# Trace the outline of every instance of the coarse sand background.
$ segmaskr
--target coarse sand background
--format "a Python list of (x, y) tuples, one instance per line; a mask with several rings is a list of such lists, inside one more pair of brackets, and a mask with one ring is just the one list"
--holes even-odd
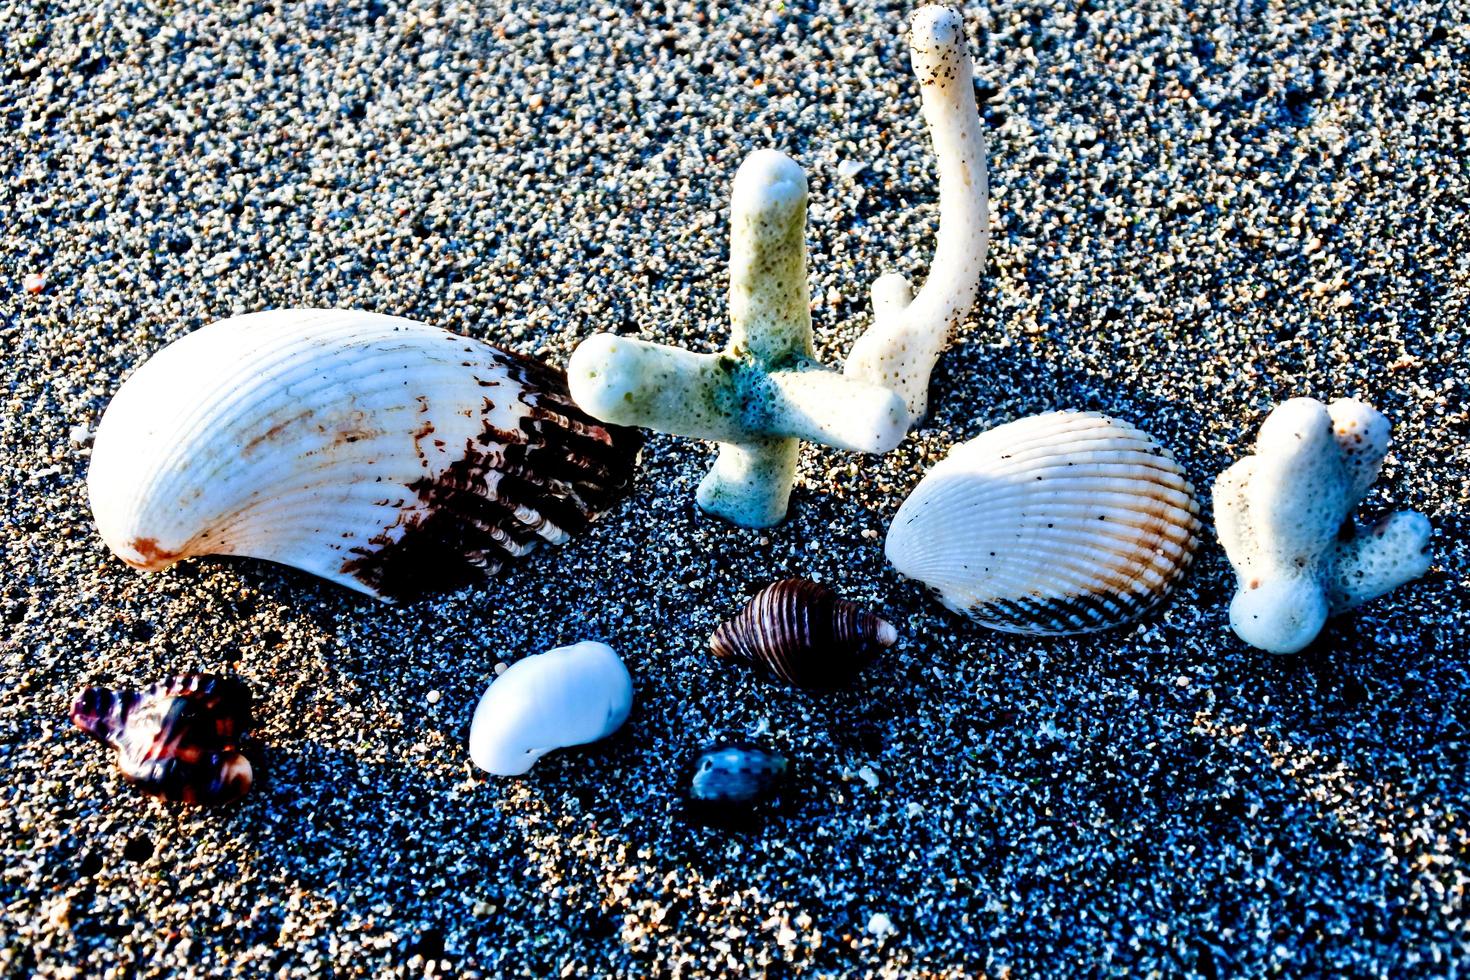
[[(1468, 616), (1466, 299), (1470, 299), (1470, 14), (1463, 2), (1128, 0), (965, 4), (990, 149), (995, 227), (980, 303), (937, 372), (927, 425), (882, 459), (804, 447), (792, 518), (771, 531), (738, 530), (697, 513), (692, 496), (712, 447), (654, 435), (631, 498), (582, 538), (462, 595), (396, 609), (260, 561), (198, 560), (146, 577), (109, 556), (91, 526), (85, 488), (90, 433), (123, 377), (172, 339), (228, 314), (304, 304), (404, 314), (564, 364), (577, 341), (602, 329), (711, 351), (723, 343), (729, 181), (745, 153), (768, 144), (791, 152), (811, 178), (810, 265), (819, 353), (834, 365), (869, 321), (866, 286), (887, 269), (923, 278), (936, 220), (934, 171), (903, 36), (908, 6), (817, 0), (789, 4), (165, 3), (69, 2), (0, 5), (0, 341), (5, 349), (0, 677), (0, 973), (17, 976), (485, 974), (876, 975), (1451, 976), (1468, 969)], [(881, 536), (903, 497), (951, 445), (1016, 416), (1065, 407), (1103, 410), (1140, 425), (1174, 450), (1200, 491), (1249, 446), (1269, 406), (1292, 395), (1365, 397), (1394, 422), (1394, 452), (1366, 509), (1417, 507), (1435, 523), (1436, 566), (1423, 580), (1339, 621), (1304, 655), (1278, 658), (1245, 648), (1226, 624), (1232, 575), (1211, 533), (1174, 601), (1140, 625), (1096, 637), (1025, 640), (953, 618), (884, 565)], [(190, 668), (238, 672), (256, 693), (267, 771), (243, 803), (218, 811), (168, 807), (124, 787), (105, 752), (66, 722), (69, 699), (83, 683), (135, 685)], [(477, 774), (464, 747), (472, 706), (501, 663), (581, 638), (605, 638), (627, 658), (638, 692), (631, 721), (607, 743), (552, 755), (517, 781)], [(704, 647), (714, 626), (768, 581), (801, 573), (882, 610), (905, 638), (849, 691), (802, 694), (712, 662)], [(757, 735), (787, 749), (801, 766), (801, 798), (750, 833), (694, 828), (679, 818), (680, 768), (709, 740)]]

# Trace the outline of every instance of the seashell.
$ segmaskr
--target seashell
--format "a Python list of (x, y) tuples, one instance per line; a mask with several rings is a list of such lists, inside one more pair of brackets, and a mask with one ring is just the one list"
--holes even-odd
[(878, 647), (892, 646), (898, 638), (895, 628), (878, 616), (838, 596), (832, 589), (809, 580), (793, 578), (776, 582), (755, 595), (736, 616), (719, 627), (709, 641), (715, 657), (738, 659), (763, 668), (785, 682), (802, 687), (835, 687), (848, 681), (875, 658)]
[(121, 386), (97, 428), (88, 489), (96, 523), (107, 545), (131, 566), (157, 570), (183, 558), (211, 554), (244, 555), (288, 564), (382, 599), (404, 599), (470, 584), (546, 542), (560, 544), (612, 504), (630, 483), (642, 437), (637, 431), (601, 424), (572, 405), (563, 373), (532, 359), (410, 320), (358, 310), (280, 310), (226, 319), (197, 330), (156, 353)]
[(88, 686), (79, 693), (69, 714), (74, 725), (117, 750), (117, 764), (124, 777), (144, 792), (172, 802), (208, 804), (230, 803), (244, 795), (253, 783), (253, 767), (238, 748), (251, 723), (251, 697), (247, 688), (238, 680), (205, 674), (192, 674), (166, 679), (140, 692)]
[(788, 759), (779, 753), (745, 742), (717, 744), (704, 749), (696, 758), (690, 779), (686, 801), (686, 812), (702, 823), (738, 823), (751, 816), (757, 807), (779, 796), (791, 784), (792, 768)]
[(1061, 411), (1022, 419), (996, 428), (958, 446), (925, 477), (900, 507), (887, 536), (886, 555), (899, 572), (928, 586), (946, 606), (994, 629), (1025, 634), (1072, 634), (1108, 629), (1138, 618), (1167, 595), (1192, 560), (1200, 524), (1194, 491), (1174, 457), (1151, 437), (1127, 423), (1095, 412)]
[(586, 641), (519, 660), (492, 683), (478, 702), (471, 725), (469, 747), (473, 763), (481, 769), (498, 776), (523, 775), (543, 755), (555, 749), (593, 742), (613, 733), (629, 716), (633, 691), (628, 670), (611, 647), (599, 642)]

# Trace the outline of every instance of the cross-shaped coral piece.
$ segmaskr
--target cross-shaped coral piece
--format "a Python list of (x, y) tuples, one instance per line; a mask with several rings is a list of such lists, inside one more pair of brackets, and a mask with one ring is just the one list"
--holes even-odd
[(930, 275), (916, 296), (902, 275), (883, 275), (873, 285), (874, 325), (855, 345), (842, 375), (814, 362), (805, 263), (806, 178), (798, 165), (778, 151), (762, 150), (748, 158), (737, 173), (732, 199), (730, 310), (733, 334), (723, 353), (703, 355), (676, 348), (607, 335), (594, 336), (578, 347), (568, 368), (572, 397), (584, 410), (603, 420), (720, 442), (718, 461), (699, 489), (698, 502), (706, 510), (740, 525), (768, 526), (785, 517), (800, 439), (863, 452), (887, 452), (927, 410), (927, 389), (933, 364), (974, 302), (988, 247), (988, 195), (985, 154), (962, 18), (955, 10), (931, 5), (914, 14), (909, 37), (914, 70), (920, 81), (924, 112), (934, 143), (940, 181), (940, 228)]
[(902, 398), (890, 389), (825, 369), (814, 358), (805, 262), (806, 179), (799, 165), (777, 150), (753, 153), (737, 171), (732, 197), (730, 312), (732, 330), (728, 346), (719, 354), (700, 354), (674, 347), (603, 334), (590, 338), (577, 348), (567, 369), (573, 398), (584, 410), (602, 419), (721, 443), (716, 463), (699, 488), (697, 500), (704, 510), (746, 527), (772, 526), (784, 517), (795, 472), (799, 439), (862, 452), (885, 452), (897, 445), (906, 431), (909, 417)]

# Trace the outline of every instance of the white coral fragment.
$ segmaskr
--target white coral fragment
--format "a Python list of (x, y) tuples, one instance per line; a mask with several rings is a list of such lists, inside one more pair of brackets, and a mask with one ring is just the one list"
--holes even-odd
[(916, 12), (909, 31), (913, 67), (921, 83), (923, 106), (938, 161), (941, 221), (931, 273), (917, 297), (902, 275), (886, 274), (873, 283), (874, 325), (857, 343), (842, 373), (823, 368), (814, 358), (806, 267), (806, 177), (794, 160), (770, 149), (749, 156), (736, 175), (731, 201), (730, 342), (720, 354), (704, 354), (607, 334), (590, 337), (575, 351), (568, 368), (570, 391), (580, 408), (599, 419), (720, 443), (719, 457), (696, 494), (702, 509), (739, 525), (764, 528), (784, 519), (796, 470), (799, 439), (870, 454), (888, 452), (926, 410), (929, 376), (952, 331), (973, 306), (988, 247), (988, 199), (984, 140), (974, 96), (971, 61), (959, 12), (931, 5)]
[(1356, 607), (1424, 574), (1430, 564), (1429, 542), (1433, 530), (1424, 514), (1400, 511), (1366, 527), (1351, 525), (1351, 514), (1376, 479), (1389, 444), (1390, 426), (1382, 414), (1362, 402), (1345, 398), (1326, 406), (1312, 398), (1295, 398), (1277, 407), (1260, 428), (1255, 455), (1246, 457), (1222, 473), (1212, 487), (1218, 535), (1238, 577), (1238, 590), (1230, 606), (1231, 625), (1239, 636), (1253, 646), (1275, 653), (1297, 653), (1316, 637), (1328, 617)]
[(974, 304), (988, 253), (989, 223), (986, 145), (974, 96), (973, 71), (961, 15), (948, 7), (926, 6), (915, 13), (910, 27), (911, 64), (921, 84), (923, 113), (932, 137), (938, 168), (940, 225), (930, 274), (916, 296), (904, 276), (889, 272), (871, 285), (874, 325), (855, 343), (843, 369), (848, 376), (887, 386), (902, 394), (914, 422), (925, 417), (930, 373), (952, 334)]

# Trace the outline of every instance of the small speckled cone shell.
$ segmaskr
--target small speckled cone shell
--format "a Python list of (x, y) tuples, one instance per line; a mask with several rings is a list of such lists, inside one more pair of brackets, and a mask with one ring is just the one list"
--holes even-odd
[(711, 637), (711, 650), (717, 657), (738, 659), (762, 668), (790, 684), (805, 687), (828, 688), (846, 683), (874, 658), (877, 646), (891, 646), (898, 638), (893, 626), (874, 614), (838, 596), (832, 589), (806, 579), (786, 579), (772, 584), (754, 596), (736, 616), (719, 627)]
[(98, 528), (111, 549), (135, 568), (157, 570), (185, 557), (214, 554), (251, 556), (291, 565), (380, 598), (401, 599), (467, 585), (544, 542), (561, 543), (610, 505), (630, 483), (641, 438), (635, 431), (601, 424), (572, 405), (560, 370), (412, 320), (358, 311), (280, 310), (214, 322), (169, 345), (142, 365), (120, 388), (98, 427), (89, 476), (90, 499)]
[(1097, 413), (1065, 411), (1025, 418), (999, 427), (961, 445), (927, 475), (900, 508), (887, 536), (886, 553), (899, 572), (930, 587), (946, 606), (998, 631), (1034, 634), (1067, 634), (1104, 630), (1136, 619), (1167, 595), (1191, 561), (1200, 527), (1195, 493), (1172, 455), (1148, 435), (1127, 423)]
[(695, 761), (689, 788), (689, 798), (700, 803), (747, 805), (768, 797), (778, 790), (789, 775), (790, 765), (788, 760), (778, 753), (749, 743), (740, 742), (710, 746), (701, 752)]
[(241, 798), (253, 782), (253, 768), (238, 746), (250, 725), (250, 694), (240, 682), (210, 675), (193, 674), (163, 680), (142, 692), (91, 687), (81, 690), (69, 714), (75, 726), (117, 750), (117, 764), (126, 779), (144, 792), (172, 802), (222, 804)]

